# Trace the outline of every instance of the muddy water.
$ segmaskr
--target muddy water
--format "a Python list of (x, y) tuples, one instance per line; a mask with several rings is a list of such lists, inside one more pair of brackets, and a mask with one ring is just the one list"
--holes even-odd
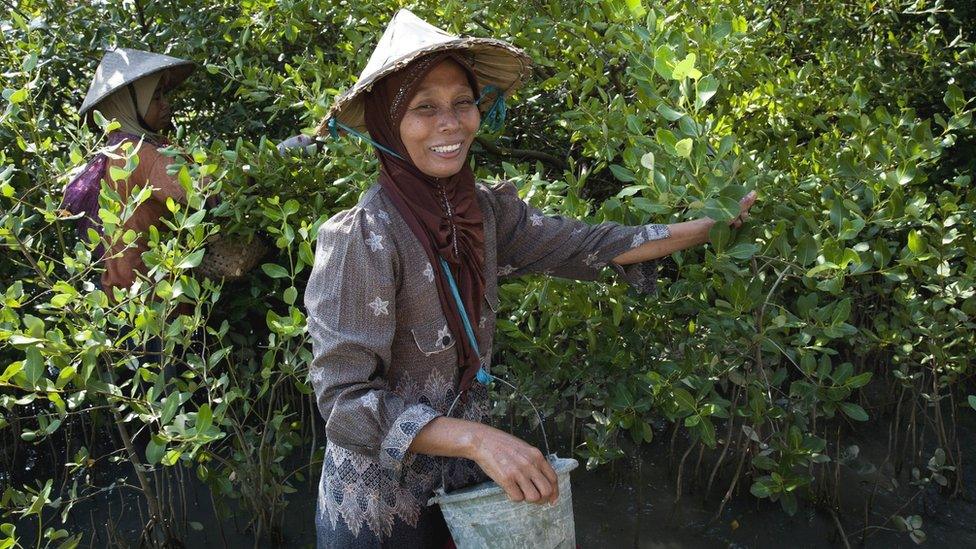
[[(748, 494), (748, 486), (742, 486), (720, 515), (712, 520), (728, 481), (718, 482), (707, 500), (692, 478), (683, 482), (681, 499), (675, 503), (676, 474), (663, 436), (634, 456), (589, 472), (582, 468), (573, 473), (573, 492), (578, 544), (584, 548), (622, 547), (669, 548), (733, 547), (738, 548), (792, 547), (844, 547), (832, 517), (802, 504), (794, 517), (787, 516), (778, 505), (756, 500)], [(840, 517), (852, 546), (860, 546), (860, 531), (866, 515), (870, 524), (883, 524), (915, 491), (902, 482), (897, 490), (885, 479), (894, 473), (884, 464), (872, 470), (863, 464), (883, 460), (884, 441), (871, 439), (876, 434), (869, 429), (853, 438), (860, 439), (860, 466), (842, 468), (843, 494)], [(75, 507), (66, 529), (87, 533), (82, 546), (103, 547), (111, 545), (136, 546), (145, 514), (134, 491), (117, 489)], [(242, 513), (222, 521), (216, 518), (208, 490), (190, 473), (182, 477), (186, 508), (179, 511), (188, 523), (182, 535), (187, 547), (268, 547), (269, 542), (256, 543), (247, 529), (248, 518)], [(976, 547), (976, 504), (965, 497), (948, 500), (933, 489), (922, 494), (900, 514), (922, 514), (929, 547)], [(284, 519), (284, 547), (312, 547), (314, 543), (315, 474), (290, 496)], [(889, 526), (875, 532), (865, 540), (865, 547), (915, 547), (907, 535)], [(23, 522), (18, 529), (21, 534), (29, 533), (37, 524)], [(967, 454), (968, 463), (976, 463), (976, 445)], [(568, 448), (556, 440), (556, 452), (566, 456)], [(964, 440), (976, 442), (976, 432), (966, 431)], [(865, 511), (864, 502), (874, 492), (874, 504)], [(976, 482), (970, 481), (965, 490), (976, 495)], [(976, 477), (976, 468), (968, 467), (966, 478)], [(32, 538), (20, 540), (26, 546), (34, 545)], [(170, 480), (175, 487), (182, 480), (174, 477)], [(308, 455), (307, 450), (296, 455)]]

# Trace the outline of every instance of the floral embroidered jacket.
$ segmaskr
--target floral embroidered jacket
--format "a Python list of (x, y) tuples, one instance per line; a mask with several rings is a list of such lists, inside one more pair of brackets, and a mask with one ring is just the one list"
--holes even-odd
[[(326, 422), (327, 443), (320, 485), (317, 522), (319, 547), (437, 546), (445, 532), (440, 514), (425, 508), (432, 492), (440, 484), (442, 463), (449, 489), (485, 479), (478, 466), (469, 460), (435, 458), (406, 451), (414, 437), (428, 422), (446, 412), (454, 398), (459, 374), (455, 348), (457, 334), (450, 333), (437, 297), (433, 269), (420, 245), (381, 188), (377, 184), (366, 193), (358, 205), (333, 217), (319, 229), (314, 267), (304, 296), (314, 357), (309, 371), (319, 410)], [(498, 300), (498, 278), (535, 272), (579, 280), (595, 280), (615, 256), (647, 241), (670, 237), (666, 225), (625, 226), (609, 223), (594, 225), (558, 216), (546, 216), (520, 199), (513, 184), (505, 183), (489, 187), (478, 184), (478, 196), (485, 223), (485, 306), (476, 328), (484, 368), (489, 369)], [(486, 423), (488, 419), (487, 391), (475, 383), (463, 408), (452, 415)], [(640, 290), (654, 283), (646, 263), (615, 269)]]

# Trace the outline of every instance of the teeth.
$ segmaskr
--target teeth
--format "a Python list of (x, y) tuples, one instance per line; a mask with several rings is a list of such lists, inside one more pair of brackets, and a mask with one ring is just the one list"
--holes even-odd
[(462, 143), (459, 143), (449, 146), (431, 147), (431, 151), (432, 150), (439, 153), (450, 153), (456, 151), (460, 148), (461, 144)]

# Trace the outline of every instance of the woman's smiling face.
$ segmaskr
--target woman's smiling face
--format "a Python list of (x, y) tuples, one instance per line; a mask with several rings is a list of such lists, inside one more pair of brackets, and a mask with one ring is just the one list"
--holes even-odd
[(448, 60), (439, 64), (430, 71), (419, 85), (418, 90), (408, 105), (399, 127), (400, 137), (413, 164), (426, 175), (439, 178), (449, 177), (461, 170), (480, 123), (480, 117), (474, 93), (464, 71), (456, 62)]

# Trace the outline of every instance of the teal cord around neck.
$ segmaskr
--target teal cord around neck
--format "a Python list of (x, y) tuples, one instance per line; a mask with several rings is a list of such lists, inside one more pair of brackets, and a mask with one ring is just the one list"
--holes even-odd
[[(449, 285), (452, 294), (458, 307), (465, 331), (472, 347), (480, 359), (481, 354), (479, 347), (465, 307), (460, 297), (457, 285), (449, 266), (445, 259), (441, 256), (440, 261), (441, 266)], [(480, 366), (476, 376), (477, 381), (485, 385), (489, 384), (494, 378)]]
[(361, 140), (372, 144), (373, 146), (390, 155), (401, 160), (404, 160), (399, 154), (373, 140), (367, 135), (361, 133), (356, 130), (341, 123), (334, 117), (329, 120), (328, 125), (330, 133), (333, 139), (339, 139), (339, 130), (340, 128), (349, 134), (354, 136)]

